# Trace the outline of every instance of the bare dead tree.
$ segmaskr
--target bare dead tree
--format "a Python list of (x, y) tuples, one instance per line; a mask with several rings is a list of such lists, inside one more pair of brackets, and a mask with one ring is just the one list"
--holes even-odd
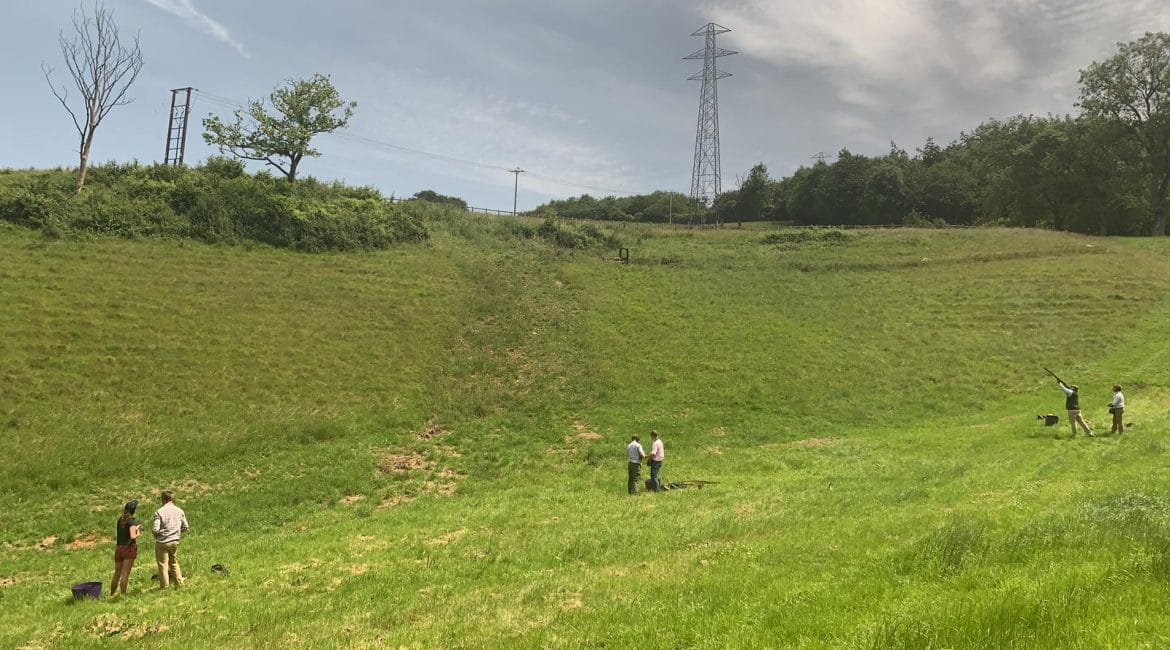
[(134, 37), (132, 45), (126, 45), (121, 41), (118, 27), (113, 20), (113, 12), (100, 3), (95, 3), (92, 17), (80, 7), (74, 11), (72, 21), (75, 33), (72, 40), (66, 38), (63, 30), (59, 36), (59, 45), (68, 71), (80, 95), (80, 107), (72, 107), (68, 101), (69, 90), (64, 84), (59, 88), (51, 78), (53, 68), (42, 62), (42, 69), (53, 93), (71, 117), (79, 135), (79, 166), (77, 182), (77, 192), (84, 187), (94, 135), (103, 120), (114, 107), (130, 103), (133, 99), (125, 97), (127, 92), (137, 77), (143, 65), (138, 33)]

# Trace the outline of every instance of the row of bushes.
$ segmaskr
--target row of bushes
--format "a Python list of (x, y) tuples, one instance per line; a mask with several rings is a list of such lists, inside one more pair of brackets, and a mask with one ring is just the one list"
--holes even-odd
[(810, 228), (808, 229), (789, 229), (767, 234), (761, 239), (761, 243), (769, 245), (796, 245), (811, 244), (838, 245), (847, 243), (854, 235), (842, 229), (830, 228)]
[(319, 182), (309, 177), (292, 185), (265, 172), (249, 176), (238, 161), (215, 157), (198, 167), (127, 164), (106, 164), (91, 168), (85, 190), (75, 193), (73, 174), (67, 170), (0, 170), (0, 219), (39, 229), (50, 238), (77, 233), (97, 233), (122, 237), (185, 237), (216, 243), (256, 242), (308, 252), (380, 249), (401, 242), (425, 240), (428, 235), (421, 218), (426, 205), (390, 204), (373, 188)]
[(621, 244), (614, 236), (604, 232), (594, 224), (588, 223), (581, 224), (573, 228), (560, 225), (551, 218), (547, 218), (538, 225), (534, 226), (518, 221), (510, 221), (509, 227), (513, 236), (528, 239), (538, 237), (544, 239), (557, 248), (572, 249), (583, 249), (599, 247), (617, 248)]

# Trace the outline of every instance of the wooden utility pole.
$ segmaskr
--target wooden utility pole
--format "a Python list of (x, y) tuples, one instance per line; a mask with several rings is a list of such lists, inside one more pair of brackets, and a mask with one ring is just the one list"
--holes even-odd
[(518, 179), (519, 174), (527, 172), (517, 166), (515, 169), (508, 171), (514, 174), (514, 202), (512, 214), (515, 217), (517, 214)]

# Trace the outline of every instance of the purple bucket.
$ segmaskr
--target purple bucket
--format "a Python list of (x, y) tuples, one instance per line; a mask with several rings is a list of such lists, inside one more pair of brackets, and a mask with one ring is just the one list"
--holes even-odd
[(79, 600), (85, 598), (100, 598), (102, 589), (102, 582), (85, 582), (76, 584), (71, 587), (74, 600)]

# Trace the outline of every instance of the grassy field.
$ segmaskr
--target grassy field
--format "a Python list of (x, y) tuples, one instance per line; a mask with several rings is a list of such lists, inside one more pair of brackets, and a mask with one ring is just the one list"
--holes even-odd
[[(628, 266), (601, 259), (616, 251), (562, 251), (491, 218), (452, 218), (430, 223), (430, 241), (375, 253), (309, 255), (166, 240), (44, 240), (29, 231), (0, 227), (0, 647), (272, 647), (1035, 648), (1164, 647), (1170, 645), (1170, 538), (1167, 434), (1170, 243), (1012, 230), (780, 231), (609, 226), (633, 254)], [(125, 598), (73, 602), (71, 583), (110, 579), (114, 521), (124, 501), (140, 497), (146, 519), (168, 486), (192, 522), (180, 555), (189, 580), (182, 590), (152, 591), (149, 535)], [(668, 445), (664, 480), (716, 480), (705, 488), (626, 496), (624, 444), (654, 427)], [(1061, 395), (1042, 365), (1081, 385), (1086, 416), (1105, 434), (1110, 384), (1124, 384), (1132, 425), (1124, 435), (1069, 439)], [(1063, 416), (1056, 430), (1035, 422), (1045, 412)]]

